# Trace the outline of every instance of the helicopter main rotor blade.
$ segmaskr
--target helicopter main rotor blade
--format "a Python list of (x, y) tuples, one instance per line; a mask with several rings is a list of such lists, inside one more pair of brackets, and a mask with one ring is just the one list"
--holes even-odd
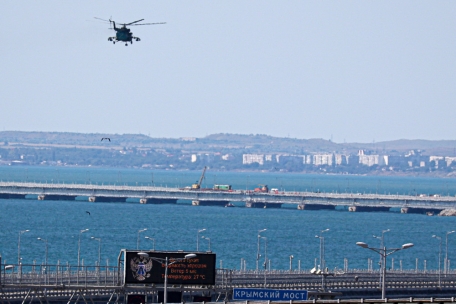
[(93, 18), (107, 22), (110, 22), (110, 20), (106, 20), (101, 18), (95, 17)]
[(137, 24), (132, 24), (132, 26), (143, 25), (155, 25), (162, 24), (166, 24), (166, 22), (162, 22), (158, 23), (151, 23)]
[(131, 25), (138, 22), (142, 21), (145, 19), (141, 19), (127, 24), (124, 25)]

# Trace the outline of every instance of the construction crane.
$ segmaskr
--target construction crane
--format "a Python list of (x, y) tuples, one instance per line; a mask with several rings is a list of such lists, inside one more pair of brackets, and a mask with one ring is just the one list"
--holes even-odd
[(203, 170), (202, 174), (198, 182), (199, 183), (192, 184), (191, 189), (200, 189), (201, 184), (205, 174), (205, 172), (207, 168), (206, 165)]

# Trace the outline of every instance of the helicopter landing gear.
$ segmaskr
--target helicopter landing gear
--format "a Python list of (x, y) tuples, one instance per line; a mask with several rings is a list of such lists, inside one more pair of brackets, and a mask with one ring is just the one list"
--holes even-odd
[(113, 41), (113, 44), (115, 44), (115, 41)]
[(125, 46), (128, 46), (128, 43), (126, 43)]

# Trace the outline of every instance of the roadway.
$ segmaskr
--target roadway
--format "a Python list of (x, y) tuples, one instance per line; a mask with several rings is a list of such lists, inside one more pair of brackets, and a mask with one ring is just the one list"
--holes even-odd
[(73, 199), (79, 196), (89, 197), (90, 201), (124, 201), (128, 198), (140, 199), (142, 203), (164, 203), (169, 202), (174, 203), (178, 200), (190, 200), (200, 205), (204, 204), (223, 205), (229, 202), (245, 202), (246, 207), (261, 208), (270, 208), (279, 207), (283, 204), (294, 204), (299, 209), (329, 209), (339, 206), (348, 206), (350, 211), (385, 211), (390, 208), (402, 208), (406, 214), (407, 210), (432, 211), (439, 211), (445, 209), (456, 208), (456, 197), (450, 196), (424, 196), (347, 193), (284, 192), (270, 192), (266, 193), (242, 190), (224, 191), (208, 189), (195, 190), (167, 187), (106, 185), (90, 184), (60, 184), (5, 182), (0, 182), (0, 198), (22, 198), (28, 195), (36, 195), (40, 199)]

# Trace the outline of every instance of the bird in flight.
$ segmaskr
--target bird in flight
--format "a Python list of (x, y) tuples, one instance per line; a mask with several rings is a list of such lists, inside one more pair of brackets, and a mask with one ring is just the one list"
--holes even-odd
[(101, 141), (106, 140), (111, 141), (110, 138), (102, 138)]
[(88, 211), (85, 212), (89, 214), (87, 215), (90, 215), (90, 212)]

